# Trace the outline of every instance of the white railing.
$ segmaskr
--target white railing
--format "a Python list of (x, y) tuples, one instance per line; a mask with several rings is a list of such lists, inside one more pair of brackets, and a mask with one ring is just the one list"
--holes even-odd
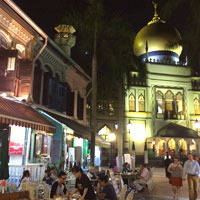
[(20, 180), (23, 174), (24, 169), (25, 170), (29, 170), (31, 177), (31, 181), (37, 183), (41, 182), (41, 181), (44, 176), (45, 169), (47, 168), (47, 164), (39, 163), (35, 164), (25, 165), (22, 166), (18, 165), (9, 165), (9, 178), (8, 180), (9, 182), (12, 181), (16, 183), (16, 185), (19, 185)]

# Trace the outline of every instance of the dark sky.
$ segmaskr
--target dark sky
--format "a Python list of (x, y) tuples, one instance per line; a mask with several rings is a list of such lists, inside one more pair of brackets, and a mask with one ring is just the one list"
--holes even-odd
[[(83, 0), (24, 0), (13, 0), (33, 21), (53, 39), (56, 32), (54, 29), (54, 27), (60, 24), (63, 16), (64, 16), (65, 12), (69, 12), (73, 9), (78, 9), (83, 10), (85, 4), (82, 3)], [(137, 32), (149, 22), (152, 18), (154, 12), (152, 2), (151, 0), (105, 0), (107, 8), (120, 14), (124, 16), (124, 14), (133, 26), (135, 31)], [(182, 15), (177, 12), (168, 22), (173, 25), (181, 32), (183, 31), (184, 20), (182, 19), (183, 15)], [(77, 55), (79, 58), (87, 55), (78, 55), (78, 37), (76, 45), (72, 50), (72, 57), (77, 61)], [(158, 12), (161, 13), (161, 10), (166, 0), (158, 0), (159, 3)]]

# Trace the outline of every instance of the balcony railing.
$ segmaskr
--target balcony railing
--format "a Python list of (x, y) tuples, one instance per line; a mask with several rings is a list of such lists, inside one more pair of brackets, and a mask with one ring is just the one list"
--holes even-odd
[(31, 177), (31, 181), (37, 183), (41, 182), (41, 181), (44, 176), (45, 169), (47, 168), (47, 164), (39, 163), (35, 164), (25, 165), (22, 166), (18, 165), (9, 165), (9, 177), (8, 181), (10, 182), (11, 181), (15, 182), (17, 186), (18, 186), (24, 170), (29, 170)]

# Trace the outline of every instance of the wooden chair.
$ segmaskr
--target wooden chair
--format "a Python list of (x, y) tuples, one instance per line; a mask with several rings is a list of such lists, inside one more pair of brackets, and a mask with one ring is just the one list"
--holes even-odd
[(120, 192), (119, 199), (120, 200), (124, 200), (126, 195), (127, 189), (127, 185), (125, 184), (121, 190)]
[(126, 199), (127, 200), (133, 200), (134, 195), (134, 191), (131, 191), (128, 195)]

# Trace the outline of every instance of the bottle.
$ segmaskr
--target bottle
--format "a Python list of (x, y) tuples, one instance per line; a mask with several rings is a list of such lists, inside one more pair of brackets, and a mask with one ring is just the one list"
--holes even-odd
[(1, 184), (2, 186), (2, 194), (6, 193), (5, 192), (5, 180), (3, 179)]

